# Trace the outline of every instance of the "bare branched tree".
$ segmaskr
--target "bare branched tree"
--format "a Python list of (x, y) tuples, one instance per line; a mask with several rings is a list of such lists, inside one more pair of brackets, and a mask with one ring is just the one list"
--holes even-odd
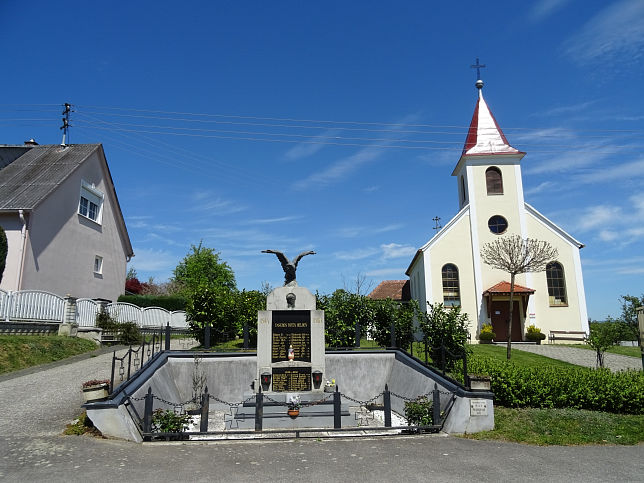
[(485, 244), (481, 251), (481, 257), (484, 263), (494, 268), (501, 270), (510, 274), (510, 298), (509, 319), (507, 323), (507, 359), (511, 359), (511, 335), (513, 312), (513, 306), (515, 275), (530, 272), (539, 272), (545, 270), (547, 264), (558, 257), (558, 251), (547, 242), (529, 238), (525, 239), (518, 235), (501, 237), (493, 242)]

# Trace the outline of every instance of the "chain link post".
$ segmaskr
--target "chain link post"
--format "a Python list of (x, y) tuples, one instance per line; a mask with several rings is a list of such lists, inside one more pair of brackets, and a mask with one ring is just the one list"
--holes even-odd
[(171, 330), (170, 324), (168, 321), (167, 324), (165, 328), (165, 350), (168, 351), (170, 350)]
[(333, 401), (334, 409), (334, 429), (341, 429), (341, 395), (339, 391), (339, 387), (340, 386), (336, 385), (336, 390), (334, 393)]
[(131, 375), (131, 362), (132, 350), (132, 346), (129, 346), (128, 355), (128, 362), (127, 379), (125, 380), (129, 380)]
[(210, 326), (209, 324), (205, 326), (204, 331), (204, 350), (210, 350)]
[(357, 348), (361, 347), (360, 346), (361, 329), (359, 321), (356, 321), (355, 330), (355, 339), (354, 346)]
[(208, 387), (206, 385), (204, 393), (202, 396), (201, 415), (200, 428), (200, 432), (204, 433), (208, 431), (209, 402), (210, 399), (208, 391)]
[(391, 427), (391, 394), (386, 383), (383, 395), (384, 411), (384, 423), (385, 427)]
[(114, 388), (114, 379), (115, 371), (116, 355), (116, 351), (114, 351), (113, 354), (112, 365), (110, 383), (110, 389), (109, 387), (110, 394), (113, 392)]
[(258, 392), (256, 395), (255, 421), (255, 431), (260, 432), (262, 431), (263, 417), (263, 396), (262, 392), (261, 385)]
[(153, 400), (152, 389), (150, 386), (147, 393), (145, 397), (144, 409), (143, 430), (144, 433), (151, 433), (152, 429)]
[(433, 425), (440, 425), (440, 391), (439, 391), (436, 383), (435, 382), (433, 393)]

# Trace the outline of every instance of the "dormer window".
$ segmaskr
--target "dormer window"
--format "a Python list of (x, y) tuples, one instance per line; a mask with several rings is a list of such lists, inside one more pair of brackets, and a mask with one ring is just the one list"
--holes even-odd
[(104, 195), (92, 184), (82, 181), (81, 184), (80, 198), (78, 212), (80, 215), (100, 224), (102, 220), (102, 210)]
[(486, 176), (487, 194), (490, 195), (503, 194), (503, 184), (501, 171), (496, 167), (491, 167), (486, 170)]

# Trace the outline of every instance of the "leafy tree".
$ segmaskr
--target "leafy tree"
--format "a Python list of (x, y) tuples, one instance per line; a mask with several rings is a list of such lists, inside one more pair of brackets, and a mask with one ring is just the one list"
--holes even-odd
[(366, 301), (371, 308), (369, 314), (371, 318), (369, 326), (370, 336), (381, 346), (389, 346), (391, 343), (391, 326), (393, 322), (395, 332), (397, 347), (408, 348), (414, 340), (414, 318), (418, 311), (418, 306), (415, 300), (405, 303), (396, 302), (388, 298), (384, 300), (373, 300), (365, 298)]
[(130, 266), (128, 269), (126, 276), (126, 281), (132, 279), (138, 279), (138, 274), (136, 270), (133, 266)]
[(171, 281), (178, 283), (187, 294), (194, 294), (206, 288), (216, 291), (219, 289), (232, 290), (236, 289), (236, 283), (234, 273), (228, 264), (220, 259), (219, 253), (213, 249), (202, 246), (202, 242), (197, 246), (191, 245), (192, 252), (188, 253), (184, 259), (178, 264), (174, 271), (174, 276)]
[(209, 324), (211, 328), (211, 344), (225, 342), (242, 336), (244, 323), (249, 325), (251, 344), (257, 339), (257, 310), (265, 310), (266, 298), (259, 291), (233, 291), (222, 288), (205, 288), (193, 294), (186, 309), (189, 319), (189, 328), (200, 343), (204, 344), (204, 328)]
[(637, 315), (637, 307), (644, 306), (644, 293), (640, 298), (630, 295), (624, 295), (620, 297), (620, 301), (622, 308), (622, 312), (620, 318), (621, 321), (628, 327), (629, 335), (633, 336), (638, 342), (638, 344), (641, 344)]
[(8, 244), (6, 234), (4, 229), (0, 225), (0, 281), (1, 283), (6, 264), (6, 259), (8, 251)]
[(141, 294), (142, 292), (143, 287), (139, 280), (138, 279), (134, 277), (135, 278), (128, 278), (126, 279), (125, 288), (125, 292), (131, 294)]
[(365, 297), (360, 295), (351, 293), (343, 289), (338, 289), (331, 295), (317, 295), (317, 303), (318, 309), (325, 311), (325, 321), (326, 341), (329, 346), (334, 347), (352, 347), (355, 343), (355, 328), (357, 323), (360, 323), (361, 328), (367, 328), (370, 318), (368, 305), (364, 301)]
[(620, 338), (619, 328), (615, 324), (607, 323), (602, 323), (598, 324), (592, 324), (590, 327), (589, 334), (585, 339), (586, 343), (596, 351), (596, 359), (598, 367), (604, 367), (604, 354), (607, 349), (615, 345), (619, 342)]
[(490, 243), (485, 244), (481, 251), (481, 258), (485, 264), (510, 274), (510, 284), (509, 317), (507, 321), (507, 359), (511, 359), (511, 334), (513, 314), (514, 288), (516, 275), (529, 272), (537, 272), (545, 270), (547, 264), (558, 257), (558, 251), (547, 242), (529, 238), (525, 239), (518, 235), (504, 236)]
[(444, 347), (445, 370), (451, 370), (457, 361), (461, 359), (466, 353), (466, 349), (469, 321), (467, 313), (461, 313), (461, 306), (446, 307), (441, 303), (434, 304), (428, 303), (429, 311), (419, 315), (419, 324), (423, 332), (430, 356), (435, 366), (441, 364), (443, 359), (443, 349)]

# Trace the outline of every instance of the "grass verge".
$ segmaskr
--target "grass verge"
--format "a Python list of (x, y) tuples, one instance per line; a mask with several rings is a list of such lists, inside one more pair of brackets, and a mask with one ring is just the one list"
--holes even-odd
[(495, 430), (465, 435), (468, 439), (505, 441), (541, 445), (567, 445), (610, 444), (633, 445), (644, 442), (644, 415), (626, 415), (592, 411), (569, 409), (539, 409), (531, 408), (513, 409), (495, 406)]
[[(610, 353), (632, 357), (641, 358), (641, 354), (639, 346), (630, 347), (626, 346), (614, 346), (605, 351)], [(583, 349), (595, 351), (589, 346), (585, 344), (568, 344), (565, 346), (570, 347)]]
[[(513, 348), (511, 354), (511, 362), (517, 365), (524, 366), (577, 367), (573, 364), (524, 351), (517, 348)], [(474, 344), (467, 347), (472, 348), (472, 357), (487, 357), (504, 361), (506, 360), (507, 348), (504, 346), (500, 346), (484, 344)]]
[(95, 350), (97, 346), (94, 342), (80, 338), (57, 336), (21, 336), (7, 335), (0, 337), (0, 374), (18, 370), (67, 358), (71, 356)]

